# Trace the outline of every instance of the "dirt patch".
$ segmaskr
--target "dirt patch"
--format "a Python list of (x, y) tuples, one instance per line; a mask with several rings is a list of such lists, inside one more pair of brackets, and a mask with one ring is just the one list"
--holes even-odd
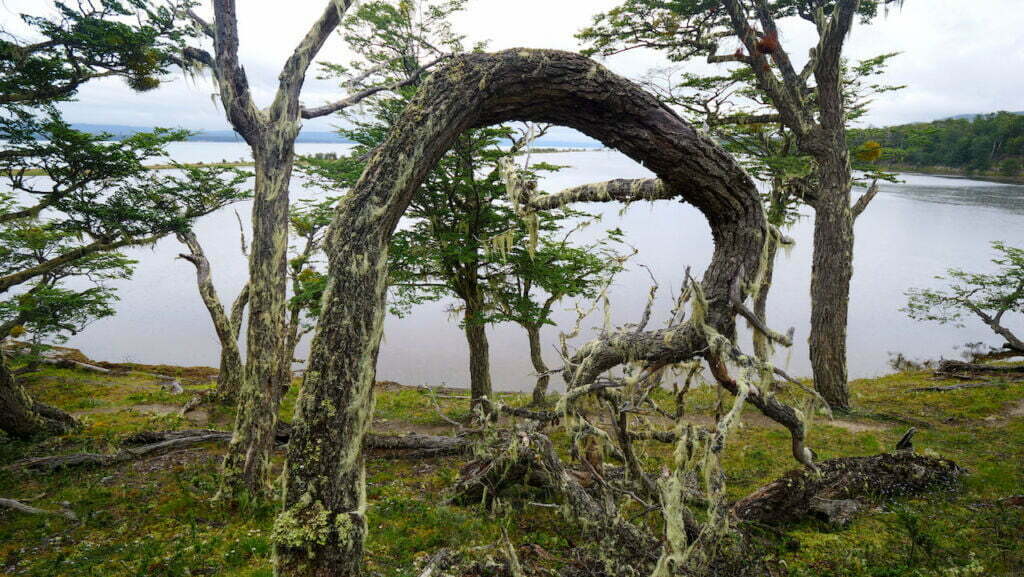
[(385, 434), (400, 434), (415, 433), (433, 435), (452, 435), (455, 427), (447, 424), (420, 424), (388, 419), (374, 419), (371, 429), (374, 433)]
[(1024, 417), (1024, 398), (1012, 404), (1005, 414), (1009, 418), (1020, 418)]
[(854, 421), (837, 419), (831, 420), (823, 420), (822, 423), (856, 433), (865, 432), (884, 431), (890, 428), (880, 423), (874, 422)]

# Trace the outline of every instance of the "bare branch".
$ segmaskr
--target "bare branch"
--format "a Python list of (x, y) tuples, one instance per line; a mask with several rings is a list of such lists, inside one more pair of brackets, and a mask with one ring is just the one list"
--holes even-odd
[(862, 194), (851, 208), (852, 215), (854, 219), (858, 218), (868, 206), (875, 197), (879, 191), (879, 186), (876, 178), (863, 196)]
[(449, 56), (442, 56), (421, 67), (406, 79), (389, 84), (370, 87), (355, 93), (335, 102), (312, 108), (302, 107), (300, 116), (305, 119), (310, 119), (325, 116), (355, 105), (368, 98), (382, 92), (393, 91), (416, 83), (424, 73)]

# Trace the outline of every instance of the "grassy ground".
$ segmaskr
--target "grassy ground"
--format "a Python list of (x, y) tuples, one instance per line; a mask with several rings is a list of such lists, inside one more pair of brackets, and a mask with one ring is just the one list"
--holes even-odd
[[(1008, 497), (1024, 494), (1024, 385), (1014, 384), (949, 392), (910, 392), (911, 387), (934, 383), (927, 373), (904, 373), (852, 383), (858, 413), (837, 422), (817, 417), (810, 428), (810, 444), (821, 458), (872, 454), (892, 448), (911, 422), (920, 429), (915, 445), (952, 459), (971, 470), (963, 491), (880, 504), (840, 531), (814, 521), (784, 528), (793, 543), (779, 552), (793, 575), (894, 576), (1023, 575), (1024, 567), (1024, 507)], [(271, 576), (273, 503), (249, 503), (232, 512), (212, 501), (222, 446), (208, 446), (110, 467), (45, 474), (28, 474), (0, 469), (0, 497), (19, 499), (40, 508), (59, 509), (67, 502), (82, 521), (0, 510), (0, 575), (177, 576), (196, 575)], [(555, 510), (528, 506), (501, 514), (443, 503), (445, 492), (459, 473), (460, 459), (390, 460), (371, 455), (367, 464), (370, 535), (367, 567), (371, 576), (412, 576), (414, 559), (445, 545), (469, 547), (501, 543), (503, 527), (526, 565), (556, 569), (580, 535), (562, 524)], [(84, 451), (114, 452), (124, 435), (143, 430), (229, 426), (231, 415), (223, 410), (207, 411), (185, 420), (175, 412), (201, 384), (190, 385), (184, 395), (162, 392), (156, 379), (138, 374), (113, 376), (50, 368), (25, 378), (31, 392), (41, 400), (74, 412), (87, 425), (79, 432), (35, 443), (0, 441), (0, 466), (24, 457)], [(731, 496), (741, 496), (792, 468), (786, 432), (748, 409), (741, 430), (731, 438), (724, 460)], [(419, 391), (384, 382), (378, 386), (374, 428), (379, 432), (451, 432), (451, 426), (439, 417), (429, 396)], [(705, 420), (717, 403), (711, 390), (690, 397), (688, 413)], [(436, 401), (450, 418), (467, 417), (466, 401), (439, 397)], [(651, 444), (644, 457), (653, 468), (666, 461), (672, 448)], [(281, 408), (286, 421), (294, 405), (294, 389)], [(525, 404), (525, 395), (500, 395), (507, 404)]]

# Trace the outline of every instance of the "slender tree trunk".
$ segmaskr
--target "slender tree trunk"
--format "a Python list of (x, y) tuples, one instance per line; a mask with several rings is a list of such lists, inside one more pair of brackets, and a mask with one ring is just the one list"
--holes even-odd
[(197, 238), (192, 231), (177, 234), (177, 239), (188, 247), (190, 254), (181, 254), (180, 257), (192, 263), (196, 267), (198, 289), (202, 300), (209, 313), (221, 347), (220, 362), (216, 394), (221, 400), (232, 402), (237, 398), (243, 377), (244, 369), (238, 344), (239, 329), (233, 318), (229, 317), (224, 308), (212, 281), (210, 264)]
[[(773, 282), (774, 264), (778, 250), (779, 242), (775, 235), (769, 235), (766, 239), (764, 268), (761, 285), (758, 291), (754, 296), (754, 313), (768, 325), (766, 312), (768, 297)], [(755, 330), (753, 334), (753, 345), (755, 356), (762, 361), (770, 362), (772, 355), (771, 344), (764, 334)]]
[(853, 270), (852, 260), (854, 243), (853, 216), (850, 207), (851, 176), (848, 156), (845, 146), (841, 150), (833, 148), (833, 154), (826, 160), (819, 159), (820, 196), (815, 205), (815, 218), (811, 288), (812, 305), (809, 344), (815, 387), (834, 411), (848, 411), (850, 407), (847, 379), (846, 344), (850, 284)]
[(0, 352), (0, 430), (15, 438), (30, 438), (38, 436), (61, 434), (73, 429), (77, 426), (77, 422), (68, 414), (54, 407), (34, 401), (10, 370), (1, 350)]
[(546, 397), (550, 380), (549, 370), (544, 361), (541, 348), (540, 327), (535, 325), (526, 325), (525, 328), (528, 336), (531, 361), (534, 369), (538, 375), (532, 394), (532, 404), (536, 406), (543, 406), (546, 402)]
[(483, 297), (478, 286), (474, 283), (465, 302), (464, 328), (469, 350), (471, 405), (475, 411), (477, 407), (489, 414), (491, 404), (482, 402), (484, 398), (491, 400), (492, 394), (492, 386), (490, 370), (489, 345), (486, 333), (486, 326), (480, 320), (483, 314)]
[(294, 156), (294, 139), (298, 128), (296, 123), (284, 123), (275, 129), (267, 129), (266, 138), (253, 149), (256, 169), (253, 217), (253, 231), (249, 259), (249, 315), (247, 335), (247, 362), (238, 404), (233, 436), (223, 463), (222, 495), (229, 498), (243, 492), (258, 494), (268, 487), (270, 456), (273, 445), (282, 380), (289, 373), (282, 369), (286, 335), (284, 321), (286, 306), (289, 186)]

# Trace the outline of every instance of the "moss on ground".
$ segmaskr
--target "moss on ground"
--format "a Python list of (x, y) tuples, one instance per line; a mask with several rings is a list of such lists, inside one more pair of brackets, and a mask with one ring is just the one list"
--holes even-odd
[[(793, 575), (889, 576), (1024, 575), (1024, 508), (1005, 498), (1024, 493), (1024, 387), (1018, 384), (943, 392), (911, 392), (911, 388), (936, 384), (926, 373), (901, 373), (852, 383), (857, 412), (832, 423), (817, 415), (808, 440), (820, 458), (870, 454), (892, 448), (911, 422), (919, 428), (916, 447), (953, 459), (971, 471), (963, 490), (880, 504), (840, 530), (812, 521), (784, 528), (793, 543), (777, 551)], [(40, 508), (59, 509), (67, 501), (82, 520), (77, 524), (58, 517), (28, 516), (0, 509), (0, 574), (42, 576), (184, 576), (189, 575), (270, 576), (275, 503), (253, 502), (232, 511), (213, 501), (223, 446), (212, 445), (115, 466), (40, 475), (0, 470), (0, 497), (17, 498)], [(559, 568), (581, 536), (561, 522), (555, 510), (514, 503), (515, 511), (485, 513), (480, 507), (447, 505), (442, 500), (463, 462), (454, 458), (408, 461), (371, 457), (368, 461), (369, 575), (413, 576), (413, 560), (442, 546), (474, 547), (501, 543), (503, 527), (529, 566)], [(232, 416), (226, 409), (207, 409), (208, 425), (164, 411), (183, 404), (202, 384), (176, 395), (161, 390), (155, 379), (136, 374), (102, 375), (50, 367), (24, 380), (37, 399), (76, 412), (86, 425), (78, 432), (34, 443), (0, 440), (0, 465), (29, 456), (85, 451), (114, 452), (123, 436), (140, 431), (226, 425)], [(742, 496), (793, 467), (786, 431), (747, 411), (744, 426), (732, 437), (723, 460), (731, 498)], [(443, 434), (451, 428), (434, 405), (452, 419), (469, 417), (464, 391), (446, 390), (433, 397), (414, 389), (383, 382), (378, 388), (374, 428), (383, 432), (423, 431)], [(715, 392), (702, 390), (691, 396), (686, 411), (696, 419), (707, 419), (719, 401)], [(650, 443), (643, 456), (648, 466), (658, 468), (668, 460), (672, 447)], [(282, 418), (289, 421), (295, 398), (295, 386), (282, 403)], [(499, 394), (499, 401), (524, 406), (528, 395)], [(669, 393), (656, 396), (666, 410), (672, 407)], [(555, 434), (555, 442), (564, 443), (565, 435)]]

